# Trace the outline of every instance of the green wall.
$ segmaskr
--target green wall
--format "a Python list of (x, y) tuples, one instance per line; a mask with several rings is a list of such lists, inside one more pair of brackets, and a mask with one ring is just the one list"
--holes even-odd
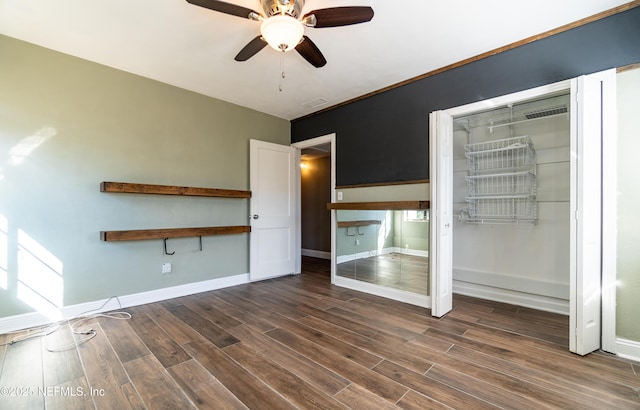
[(346, 256), (365, 253), (369, 252), (372, 256), (383, 249), (395, 248), (404, 249), (408, 251), (429, 251), (429, 222), (404, 221), (404, 210), (337, 210), (337, 221), (377, 220), (382, 223), (363, 226), (358, 228), (354, 227), (348, 227), (349, 235), (355, 236), (348, 236), (346, 227), (337, 227), (337, 256)]
[[(103, 230), (239, 225), (247, 224), (248, 200), (99, 193), (99, 183), (103, 180), (233, 189), (249, 189), (249, 138), (289, 145), (290, 126), (288, 121), (6, 37), (0, 35), (0, 318), (31, 312), (37, 304), (53, 309), (116, 296), (127, 295), (248, 272), (248, 238), (246, 234), (203, 238), (203, 252), (199, 251), (198, 238), (169, 239), (168, 247), (176, 252), (172, 257), (164, 255), (162, 241), (101, 242), (98, 233)], [(161, 275), (161, 262), (172, 262), (173, 273)]]
[(429, 251), (429, 240), (430, 230), (428, 221), (406, 221), (404, 217), (405, 215), (405, 211), (394, 211), (393, 232), (393, 245), (394, 247), (408, 250)]

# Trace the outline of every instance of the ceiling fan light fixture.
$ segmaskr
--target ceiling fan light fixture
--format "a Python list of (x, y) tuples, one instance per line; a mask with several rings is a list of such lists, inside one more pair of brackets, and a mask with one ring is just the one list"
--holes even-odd
[(300, 21), (288, 15), (275, 15), (264, 20), (261, 25), (260, 29), (262, 36), (273, 49), (280, 51), (289, 51), (294, 49), (300, 42), (304, 34), (304, 27)]

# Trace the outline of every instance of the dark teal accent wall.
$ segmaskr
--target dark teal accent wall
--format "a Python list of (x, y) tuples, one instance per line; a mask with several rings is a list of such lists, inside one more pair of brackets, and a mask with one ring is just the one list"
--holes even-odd
[(316, 115), (291, 121), (292, 143), (336, 132), (337, 185), (393, 182), (429, 179), (428, 148), (429, 113), (572, 78), (582, 75), (640, 62), (640, 7), (632, 9), (483, 59)]

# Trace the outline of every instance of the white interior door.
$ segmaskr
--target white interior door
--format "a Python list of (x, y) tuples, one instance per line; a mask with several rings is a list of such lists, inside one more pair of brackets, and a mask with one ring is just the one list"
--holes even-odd
[(441, 317), (452, 309), (452, 267), (453, 253), (452, 229), (453, 199), (452, 195), (453, 185), (453, 118), (443, 111), (437, 111), (430, 114), (430, 167), (431, 199), (430, 264), (432, 316)]
[(572, 117), (571, 132), (571, 255), (570, 268), (571, 272), (570, 289), (570, 351), (582, 355), (601, 348), (602, 322), (602, 275), (603, 269), (602, 248), (603, 222), (602, 205), (603, 201), (602, 178), (602, 150), (603, 142), (609, 132), (615, 132), (615, 102), (611, 98), (609, 90), (615, 87), (615, 70), (579, 77), (572, 86), (572, 101), (575, 105), (571, 112)]
[(250, 222), (251, 226), (250, 243), (250, 279), (254, 281), (279, 276), (293, 274), (295, 269), (295, 226), (297, 189), (296, 182), (296, 148), (255, 140), (250, 140), (250, 187), (252, 194), (250, 209)]

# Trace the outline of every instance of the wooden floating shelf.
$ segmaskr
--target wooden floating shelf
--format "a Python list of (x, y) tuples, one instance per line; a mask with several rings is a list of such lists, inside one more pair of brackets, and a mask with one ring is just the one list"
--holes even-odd
[(341, 221), (337, 222), (337, 226), (340, 227), (355, 227), (373, 225), (380, 225), (382, 221), (378, 220), (359, 220), (355, 221)]
[(206, 197), (241, 198), (251, 198), (251, 191), (209, 188), (187, 187), (182, 186), (160, 185), (131, 183), (103, 181), (100, 185), (100, 192), (123, 193), (156, 194), (163, 195), (197, 196)]
[(344, 210), (422, 210), (430, 208), (430, 201), (389, 201), (385, 202), (347, 202), (327, 203), (327, 209)]
[(106, 231), (100, 231), (100, 239), (103, 241), (125, 241), (136, 240), (159, 239), (186, 237), (190, 237), (233, 234), (248, 233), (251, 231), (250, 226), (219, 226), (217, 227), (176, 228), (158, 229), (134, 230)]

